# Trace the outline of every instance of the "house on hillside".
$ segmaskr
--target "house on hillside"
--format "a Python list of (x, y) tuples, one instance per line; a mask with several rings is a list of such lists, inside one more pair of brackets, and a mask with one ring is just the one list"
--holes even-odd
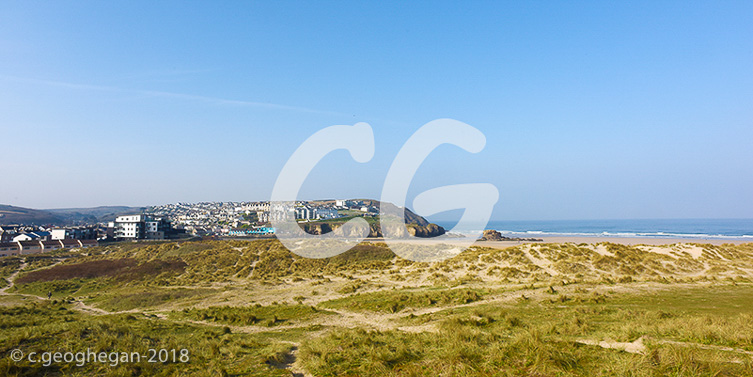
[(51, 240), (74, 239), (92, 239), (97, 238), (97, 227), (73, 227), (71, 228), (57, 228), (51, 230)]
[(42, 231), (36, 231), (34, 232), (22, 233), (15, 236), (12, 240), (13, 242), (32, 241), (47, 241), (51, 239), (51, 235), (50, 232)]
[(18, 227), (16, 226), (0, 226), (0, 243), (3, 243), (12, 242), (13, 238), (17, 235), (18, 235)]
[(23, 233), (13, 237), (12, 242), (20, 242), (38, 240), (39, 238), (38, 236), (31, 233)]

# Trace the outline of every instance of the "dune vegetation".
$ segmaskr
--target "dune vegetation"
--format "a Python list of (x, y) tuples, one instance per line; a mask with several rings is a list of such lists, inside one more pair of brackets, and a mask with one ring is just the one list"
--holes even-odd
[[(91, 375), (314, 376), (753, 376), (753, 244), (733, 245), (678, 244), (662, 246), (627, 246), (615, 244), (525, 244), (502, 248), (474, 247), (451, 259), (435, 263), (413, 262), (396, 257), (383, 243), (364, 243), (340, 256), (324, 259), (306, 259), (291, 253), (275, 240), (119, 243), (94, 248), (0, 258), (0, 375), (15, 376), (55, 375), (78, 376)], [(15, 362), (7, 356), (15, 349), (28, 353), (79, 351), (148, 353), (150, 349), (187, 350), (188, 361), (88, 364)]]

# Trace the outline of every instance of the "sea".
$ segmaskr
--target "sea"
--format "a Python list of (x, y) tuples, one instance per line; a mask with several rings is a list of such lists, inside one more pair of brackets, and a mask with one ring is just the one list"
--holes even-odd
[[(491, 221), (483, 228), (497, 230), (505, 236), (513, 237), (575, 236), (580, 237), (632, 237), (665, 238), (710, 239), (750, 239), (753, 243), (753, 219), (635, 219), (631, 220), (554, 220), (532, 221)], [(440, 221), (434, 221), (448, 230), (454, 226), (456, 222)], [(462, 233), (478, 231), (482, 229), (468, 229)]]

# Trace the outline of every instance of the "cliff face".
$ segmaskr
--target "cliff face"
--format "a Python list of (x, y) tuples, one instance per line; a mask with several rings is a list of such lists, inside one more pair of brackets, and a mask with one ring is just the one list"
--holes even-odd
[(319, 235), (331, 232), (332, 228), (329, 223), (314, 223), (312, 224), (305, 224), (303, 227), (306, 232), (313, 235)]
[[(406, 208), (403, 208), (405, 226), (397, 226), (389, 233), (394, 234), (398, 237), (434, 237), (442, 235), (446, 232), (444, 228), (436, 224), (430, 223), (428, 220)], [(342, 225), (348, 218), (340, 218), (338, 219), (326, 220), (299, 224), (304, 231), (313, 235), (320, 235), (334, 231), (339, 236), (351, 238), (356, 238), (358, 234), (345, 234)], [(381, 210), (390, 213), (394, 213), (400, 209), (393, 204), (369, 199), (357, 199), (369, 206), (378, 206)], [(378, 217), (376, 218), (368, 218), (370, 229), (369, 238), (384, 237)]]
[(430, 223), (424, 226), (412, 224), (407, 225), (408, 232), (413, 236), (418, 237), (433, 237), (445, 234), (445, 229), (437, 224)]
[[(433, 237), (441, 235), (445, 233), (445, 229), (437, 224), (430, 223), (422, 218), (426, 225), (421, 225), (412, 223), (396, 230), (402, 237), (412, 236), (419, 237)], [(319, 235), (331, 232), (341, 233), (340, 227), (342, 223), (322, 222), (309, 223), (301, 224), (303, 228), (308, 234)], [(383, 237), (380, 224), (377, 222), (370, 224), (370, 232), (368, 237)], [(358, 236), (355, 234), (338, 234), (345, 237), (353, 237)]]

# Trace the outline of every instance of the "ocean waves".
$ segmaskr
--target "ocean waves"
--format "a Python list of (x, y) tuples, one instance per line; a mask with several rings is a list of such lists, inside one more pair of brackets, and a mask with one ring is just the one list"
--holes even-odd
[[(490, 221), (484, 229), (496, 229), (504, 236), (511, 237), (610, 237), (637, 238), (661, 238), (753, 240), (753, 219), (647, 219), (645, 220), (558, 220), (536, 221)], [(484, 230), (479, 227), (478, 229), (461, 230), (461, 233), (477, 234)], [(453, 228), (454, 223), (436, 221), (447, 229)]]

